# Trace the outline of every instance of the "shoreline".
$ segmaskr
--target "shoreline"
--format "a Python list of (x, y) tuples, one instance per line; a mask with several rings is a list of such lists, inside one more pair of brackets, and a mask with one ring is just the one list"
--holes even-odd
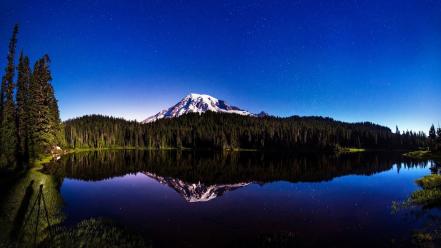
[(403, 156), (404, 156), (415, 159), (424, 159), (433, 160), (439, 162), (441, 162), (441, 154), (439, 153), (434, 153), (430, 151), (426, 150), (418, 150), (416, 151), (411, 151), (403, 154)]

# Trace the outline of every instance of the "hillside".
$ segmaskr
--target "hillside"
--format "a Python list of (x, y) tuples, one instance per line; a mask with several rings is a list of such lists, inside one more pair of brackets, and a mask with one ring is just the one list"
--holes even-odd
[(314, 151), (333, 150), (339, 147), (353, 147), (373, 149), (413, 149), (425, 145), (426, 139), (425, 135), (421, 133), (417, 134), (410, 132), (399, 135), (392, 133), (389, 128), (368, 122), (360, 123), (347, 123), (323, 117), (304, 117), (294, 116), (285, 118), (271, 117), (265, 117), (259, 118), (221, 113), (207, 112), (203, 114), (190, 113), (173, 119), (163, 119), (147, 124), (110, 117), (95, 115), (76, 118), (65, 122), (65, 133), (67, 144), (72, 148), (136, 147), (143, 148), (183, 148), (206, 149), (244, 149)]

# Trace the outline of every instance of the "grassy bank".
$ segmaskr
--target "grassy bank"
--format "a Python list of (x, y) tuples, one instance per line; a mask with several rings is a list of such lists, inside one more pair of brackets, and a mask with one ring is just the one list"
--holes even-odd
[[(416, 180), (416, 184), (421, 188), (411, 194), (409, 198), (405, 201), (403, 203), (393, 204), (392, 209), (394, 210), (404, 208), (404, 209), (417, 207), (421, 211), (417, 211), (415, 215), (417, 219), (425, 219), (423, 226), (417, 230), (414, 231), (412, 238), (412, 244), (416, 247), (441, 247), (441, 217), (438, 211), (431, 211), (434, 209), (441, 209), (441, 175), (437, 174), (432, 174), (423, 177)], [(427, 150), (417, 150), (419, 151), (414, 151), (403, 154), (403, 155), (414, 159), (423, 160), (432, 160), (436, 163), (441, 163), (441, 154), (431, 152)]]
[(353, 153), (364, 152), (367, 150), (363, 148), (356, 148), (346, 147), (342, 147), (344, 148), (339, 148), (338, 147), (337, 152), (342, 153)]
[(163, 151), (172, 150), (192, 150), (192, 148), (188, 148), (184, 147), (180, 148), (167, 147), (161, 148), (156, 148), (138, 147), (102, 147), (98, 148), (69, 148), (65, 150), (62, 154), (63, 155), (82, 152), (102, 151), (122, 150), (153, 150), (151, 151), (158, 150), (165, 150)]
[[(52, 226), (61, 223), (65, 216), (61, 213), (62, 199), (59, 190), (61, 182), (60, 180), (40, 172), (43, 164), (48, 162), (53, 158), (50, 156), (44, 156), (39, 159), (32, 162), (28, 170), (24, 172), (13, 182), (8, 185), (8, 190), (4, 192), (3, 198), (0, 204), (0, 243), (9, 243), (18, 245), (20, 247), (28, 247), (34, 245), (34, 239), (37, 244), (47, 238), (50, 233)], [(41, 200), (39, 207), (37, 203), (32, 211), (32, 206), (38, 202), (38, 198), (45, 200), (46, 207)], [(43, 213), (47, 210), (49, 221)], [(43, 185), (40, 195), (40, 185)], [(40, 215), (38, 215), (38, 209), (40, 209)]]
[(434, 160), (440, 162), (441, 162), (441, 154), (439, 153), (434, 153), (427, 150), (417, 150), (419, 151), (414, 151), (403, 154), (405, 156), (416, 159), (423, 159)]
[[(441, 175), (435, 174), (431, 174), (416, 180), (417, 185), (421, 187), (420, 189), (412, 193), (412, 194), (408, 200), (408, 204), (418, 205), (426, 208), (435, 207), (441, 207)], [(414, 151), (403, 154), (405, 156), (416, 159), (427, 160), (432, 160), (436, 162), (441, 162), (441, 154), (431, 152), (427, 150), (417, 150), (419, 151)]]
[(441, 175), (429, 175), (424, 177), (417, 180), (416, 182), (422, 189), (413, 192), (409, 200), (413, 204), (419, 205), (425, 208), (436, 207), (441, 207)]
[(415, 181), (422, 188), (410, 194), (411, 195), (404, 205), (411, 206), (417, 206), (421, 207), (421, 211), (416, 214), (417, 218), (425, 219), (423, 227), (422, 227), (415, 231), (412, 237), (412, 243), (417, 247), (441, 247), (441, 217), (438, 211), (431, 211), (434, 209), (441, 209), (441, 175), (432, 174), (434, 175), (428, 175)]
[[(324, 153), (328, 153), (332, 152), (339, 153), (354, 153), (371, 151), (363, 148), (343, 147), (338, 147), (333, 150), (290, 150), (266, 150), (246, 148), (239, 148), (241, 147), (233, 148), (228, 147), (221, 149), (206, 148), (206, 149), (199, 148), (181, 147), (163, 147), (159, 148), (143, 147), (134, 147), (128, 146), (130, 147), (111, 147), (89, 148), (72, 148), (66, 149), (63, 153), (63, 155), (68, 154), (82, 152), (100, 151), (123, 150), (144, 150), (157, 151), (180, 150), (207, 151), (222, 151), (245, 152), (273, 152), (277, 151), (284, 152), (317, 153), (319, 152)], [(386, 150), (374, 150), (377, 151), (388, 151)]]

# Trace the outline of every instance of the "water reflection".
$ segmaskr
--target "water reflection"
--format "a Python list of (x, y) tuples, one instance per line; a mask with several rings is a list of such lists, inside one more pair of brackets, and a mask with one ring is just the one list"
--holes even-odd
[(219, 196), (221, 196), (226, 192), (235, 190), (239, 188), (244, 187), (250, 184), (250, 182), (237, 183), (231, 184), (219, 184), (207, 185), (200, 182), (196, 183), (188, 183), (176, 178), (159, 176), (153, 173), (145, 172), (144, 174), (149, 177), (156, 180), (160, 183), (172, 188), (182, 196), (188, 202), (203, 202), (211, 200)]
[(155, 246), (164, 247), (254, 247), (265, 246), (270, 239), (299, 246), (368, 247), (394, 247), (404, 237), (408, 237), (418, 223), (408, 222), (399, 215), (391, 215), (391, 202), (405, 200), (416, 188), (414, 180), (430, 172), (427, 162), (415, 161), (390, 153), (363, 153), (326, 156), (313, 154), (306, 155), (274, 153), (236, 152), (217, 153), (184, 151), (108, 151), (68, 155), (46, 166), (43, 171), (64, 179), (61, 191), (65, 203), (66, 224), (74, 224), (85, 219), (97, 217), (110, 218), (137, 232), (152, 238)]
[(363, 153), (334, 155), (271, 153), (245, 152), (224, 152), (220, 153), (184, 151), (143, 151), (129, 150), (127, 151), (99, 151), (73, 154), (62, 158), (45, 166), (44, 172), (62, 177), (92, 181), (102, 180), (139, 172), (148, 172), (160, 177), (167, 177), (181, 180), (191, 184), (198, 183), (203, 183), (207, 185), (244, 183), (249, 182), (259, 182), (263, 183), (280, 180), (295, 182), (317, 182), (330, 180), (336, 177), (347, 175), (370, 175), (391, 169), (393, 165), (397, 165), (398, 173), (401, 168), (425, 167), (426, 163), (409, 159), (398, 154), (384, 153)]

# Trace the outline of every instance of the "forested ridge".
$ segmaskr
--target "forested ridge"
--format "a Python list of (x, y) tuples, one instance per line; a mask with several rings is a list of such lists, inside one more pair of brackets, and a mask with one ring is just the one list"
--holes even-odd
[(273, 117), (253, 117), (210, 112), (202, 114), (187, 114), (178, 118), (157, 120), (156, 122), (144, 124), (133, 121), (98, 115), (85, 116), (64, 122), (66, 142), (69, 148), (94, 148), (127, 147), (160, 149), (169, 148), (220, 149), (247, 149), (270, 150), (320, 151), (333, 150), (343, 147), (353, 147), (371, 149), (414, 149), (426, 145), (426, 137), (424, 133), (402, 132), (397, 131), (393, 133), (389, 128), (367, 122), (361, 123), (347, 123), (323, 117), (304, 117), (294, 116), (285, 118)]

